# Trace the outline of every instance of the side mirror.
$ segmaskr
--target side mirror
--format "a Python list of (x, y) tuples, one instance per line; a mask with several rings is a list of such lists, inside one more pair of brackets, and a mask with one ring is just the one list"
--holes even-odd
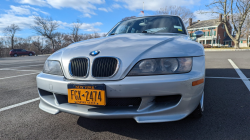
[(193, 37), (192, 41), (196, 41), (196, 40), (204, 35), (202, 31), (197, 31), (195, 32), (194, 33), (194, 39)]
[(194, 34), (196, 38), (202, 37), (204, 34), (202, 31), (196, 31)]

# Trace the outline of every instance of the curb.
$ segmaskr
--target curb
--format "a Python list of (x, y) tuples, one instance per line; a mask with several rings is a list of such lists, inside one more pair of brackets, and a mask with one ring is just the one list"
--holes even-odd
[(204, 49), (204, 51), (250, 51), (250, 49)]
[(36, 55), (39, 56), (43, 56), (52, 55), (50, 54), (44, 54), (40, 55)]

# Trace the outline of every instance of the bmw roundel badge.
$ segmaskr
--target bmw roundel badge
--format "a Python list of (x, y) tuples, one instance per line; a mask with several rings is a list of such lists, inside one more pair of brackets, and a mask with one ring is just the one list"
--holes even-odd
[(99, 51), (93, 51), (89, 54), (92, 56), (95, 56), (99, 54), (101, 52)]

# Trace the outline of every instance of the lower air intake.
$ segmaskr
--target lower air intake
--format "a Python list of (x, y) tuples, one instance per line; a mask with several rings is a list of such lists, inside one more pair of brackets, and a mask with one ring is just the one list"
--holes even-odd
[(115, 106), (120, 107), (118, 106), (122, 107), (135, 106), (139, 106), (141, 102), (141, 98), (139, 97), (134, 97), (132, 98), (107, 98), (107, 102), (106, 106)]

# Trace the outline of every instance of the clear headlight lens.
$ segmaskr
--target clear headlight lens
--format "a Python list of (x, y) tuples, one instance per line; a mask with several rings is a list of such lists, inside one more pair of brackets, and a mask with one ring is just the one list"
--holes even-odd
[(45, 73), (55, 75), (61, 75), (62, 77), (63, 73), (61, 69), (60, 62), (59, 61), (47, 60), (44, 65), (43, 73)]
[(156, 69), (156, 65), (157, 65), (155, 60), (153, 59), (149, 60), (146, 60), (142, 61), (139, 65), (139, 69), (143, 72), (154, 72)]
[(135, 76), (152, 75), (160, 75), (169, 74), (182, 73), (186, 73), (191, 71), (192, 67), (192, 57), (185, 57), (181, 58), (166, 58), (148, 59), (139, 61), (133, 68), (128, 75), (129, 76)]

